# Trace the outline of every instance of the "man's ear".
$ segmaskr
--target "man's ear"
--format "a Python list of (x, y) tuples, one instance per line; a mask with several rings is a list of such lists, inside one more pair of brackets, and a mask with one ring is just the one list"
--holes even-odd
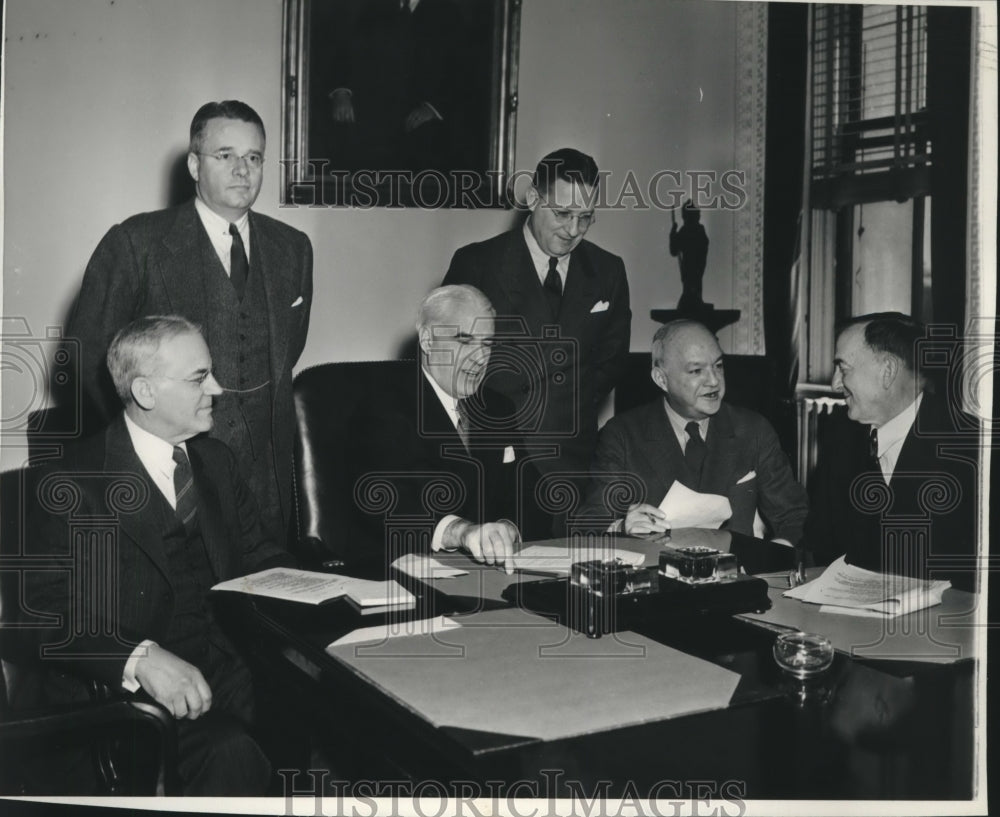
[(132, 381), (131, 388), (131, 392), (134, 402), (141, 408), (145, 410), (151, 410), (155, 405), (155, 395), (150, 380), (145, 377), (137, 377)]
[(651, 370), (651, 379), (664, 393), (668, 393), (667, 379), (662, 371), (659, 367), (654, 366)]
[(418, 346), (425, 355), (430, 355), (430, 345), (432, 340), (430, 328), (425, 326), (418, 330)]
[(190, 175), (195, 182), (199, 181), (200, 161), (200, 157), (192, 151), (187, 154), (187, 167)]
[(899, 373), (901, 363), (898, 358), (890, 354), (885, 354), (882, 366), (882, 382), (883, 388), (887, 390), (891, 387)]
[(534, 211), (537, 207), (541, 199), (540, 194), (533, 185), (529, 185), (525, 193), (525, 201), (529, 211)]

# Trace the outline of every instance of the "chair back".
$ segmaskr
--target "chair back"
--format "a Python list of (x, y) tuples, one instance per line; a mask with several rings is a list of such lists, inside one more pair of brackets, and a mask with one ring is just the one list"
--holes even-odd
[(375, 386), (387, 378), (409, 377), (412, 372), (412, 360), (326, 363), (309, 368), (297, 374), (294, 383), (294, 398), (297, 421), (294, 464), (294, 476), (297, 530), (296, 555), (308, 566), (338, 567), (357, 561), (357, 554), (345, 533), (348, 527), (345, 522), (357, 513), (350, 475), (354, 469), (344, 467), (354, 418), (364, 411), (367, 395), (377, 392)]

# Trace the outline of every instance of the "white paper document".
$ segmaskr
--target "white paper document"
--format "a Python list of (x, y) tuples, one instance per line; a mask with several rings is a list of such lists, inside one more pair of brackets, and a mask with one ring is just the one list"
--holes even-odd
[(435, 618), (411, 620), (399, 622), (390, 622), (380, 625), (357, 629), (345, 635), (328, 645), (327, 649), (334, 647), (358, 643), (375, 642), (380, 642), (390, 638), (424, 635), (455, 629), (461, 626), (457, 621), (443, 616), (439, 616)]
[(666, 516), (671, 528), (681, 529), (691, 527), (717, 529), (732, 516), (732, 510), (729, 500), (721, 495), (700, 493), (693, 490), (675, 480), (658, 507)]
[(447, 565), (430, 556), (408, 552), (391, 563), (393, 567), (410, 576), (421, 580), (450, 578), (467, 575), (469, 571)]
[(360, 606), (410, 605), (415, 602), (415, 597), (395, 581), (374, 581), (339, 575), (321, 573), (289, 568), (274, 568), (219, 583), (212, 590), (232, 591), (316, 605), (345, 596)]
[(596, 547), (592, 549), (576, 548), (554, 545), (529, 545), (518, 552), (514, 558), (514, 568), (520, 570), (550, 572), (555, 575), (569, 575), (572, 563), (584, 561), (620, 559), (633, 567), (641, 567), (645, 559), (644, 554), (612, 547)]
[(784, 596), (815, 604), (839, 608), (834, 612), (867, 616), (873, 613), (893, 617), (940, 604), (943, 592), (950, 587), (950, 582), (925, 580), (870, 571), (846, 563), (843, 556), (830, 565), (817, 579), (784, 592)]

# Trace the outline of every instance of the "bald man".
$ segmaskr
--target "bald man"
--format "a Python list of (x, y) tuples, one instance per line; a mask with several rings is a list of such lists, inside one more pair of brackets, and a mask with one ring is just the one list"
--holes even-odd
[[(672, 522), (658, 507), (675, 481), (699, 493), (722, 495), (729, 500), (733, 513), (722, 529), (753, 537), (755, 515), (759, 512), (772, 539), (786, 545), (798, 545), (808, 509), (805, 489), (796, 481), (773, 428), (760, 414), (725, 403), (724, 356), (715, 336), (702, 324), (686, 319), (664, 324), (653, 338), (651, 378), (663, 393), (661, 398), (611, 419), (603, 428), (597, 448), (586, 509), (587, 515), (613, 522), (617, 529), (628, 534), (657, 533), (672, 528)], [(642, 495), (623, 515), (610, 505), (614, 492), (609, 488), (624, 477), (642, 486)]]

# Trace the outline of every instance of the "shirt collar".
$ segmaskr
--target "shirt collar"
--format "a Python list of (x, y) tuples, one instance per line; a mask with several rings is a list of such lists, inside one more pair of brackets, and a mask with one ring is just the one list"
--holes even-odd
[[(528, 249), (537, 273), (543, 279), (547, 275), (550, 256), (542, 250), (530, 229), (527, 219), (523, 226), (523, 232)], [(564, 281), (568, 269), (570, 253), (558, 258), (557, 269)]]
[(435, 393), (439, 401), (452, 420), (453, 425), (457, 426), (459, 416), (457, 406), (457, 399), (443, 390), (434, 378), (430, 374), (422, 365), (421, 370), (424, 376), (431, 386)]
[(922, 391), (911, 404), (901, 412), (878, 429), (878, 455), (882, 455), (905, 438), (913, 425), (923, 397)]
[[(195, 208), (207, 232), (211, 235), (229, 235), (229, 226), (230, 222), (215, 212), (196, 195), (195, 200)], [(247, 234), (249, 219), (249, 213), (247, 212), (234, 222), (241, 234)]]
[[(662, 402), (669, 421), (678, 439), (686, 441), (687, 435), (686, 427), (688, 423), (692, 421), (679, 415), (670, 405), (665, 395)], [(697, 421), (703, 441), (707, 438), (707, 434), (710, 418)], [(682, 443), (682, 450), (684, 446)]]
[[(138, 425), (126, 412), (124, 416), (126, 426), (136, 453), (148, 470), (156, 468), (162, 471), (167, 470), (172, 474), (173, 462), (173, 445)], [(178, 445), (187, 453), (186, 443), (182, 442)]]

